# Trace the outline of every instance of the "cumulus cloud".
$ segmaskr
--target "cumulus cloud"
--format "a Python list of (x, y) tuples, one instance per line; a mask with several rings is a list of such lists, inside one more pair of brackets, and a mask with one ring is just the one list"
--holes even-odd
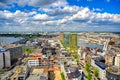
[(27, 5), (30, 6), (36, 7), (49, 6), (59, 6), (57, 5), (62, 6), (67, 4), (66, 0), (0, 0), (0, 7), (3, 8), (8, 8), (8, 3), (9, 5), (15, 3), (19, 6), (22, 7), (23, 7)]
[[(120, 15), (118, 14), (103, 13), (98, 13), (93, 11), (86, 7), (86, 8), (81, 7), (77, 13), (73, 13), (72, 17), (71, 15), (69, 15), (62, 18), (64, 19), (60, 19), (56, 21), (47, 21), (43, 23), (46, 24), (46, 25), (55, 23), (57, 25), (65, 24), (68, 25), (72, 25), (67, 22), (73, 21), (71, 22), (73, 22), (81, 23), (90, 25), (94, 26), (99, 25), (97, 26), (102, 25), (113, 25), (111, 24), (115, 25), (119, 25), (120, 23)], [(75, 24), (73, 23), (75, 25), (77, 24), (75, 23)]]
[(18, 0), (18, 5), (21, 6), (29, 5), (32, 6), (43, 6), (51, 4), (57, 1), (58, 0)]
[(38, 20), (44, 20), (48, 19), (48, 15), (44, 14), (36, 14), (33, 18), (33, 19)]
[(1, 5), (7, 8), (10, 6), (5, 5), (8, 4), (17, 3), (19, 6), (23, 6), (22, 7), (26, 5), (31, 6), (38, 7), (39, 9), (38, 11), (37, 9), (30, 12), (31, 11), (24, 11), (16, 10), (15, 12), (11, 12), (7, 10), (0, 11), (0, 25), (3, 30), (8, 29), (10, 29), (9, 30), (14, 28), (16, 30), (39, 30), (39, 32), (41, 28), (45, 30), (49, 30), (53, 29), (58, 28), (57, 30), (85, 30), (85, 29), (89, 30), (89, 27), (92, 32), (91, 26), (92, 28), (93, 26), (95, 30), (96, 29), (100, 28), (101, 30), (105, 27), (109, 30), (111, 30), (111, 27), (115, 26), (114, 30), (115, 29), (118, 29), (120, 24), (120, 14), (101, 13), (99, 12), (103, 10), (103, 9), (98, 8), (94, 8), (91, 10), (87, 7), (72, 6), (68, 5), (67, 1), (65, 0), (15, 0), (11, 2), (8, 1), (10, 0), (1, 0), (0, 5), (1, 7)]

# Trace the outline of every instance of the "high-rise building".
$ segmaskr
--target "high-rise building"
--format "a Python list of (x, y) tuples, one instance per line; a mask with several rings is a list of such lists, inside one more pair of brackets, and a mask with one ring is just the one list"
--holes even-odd
[(77, 34), (75, 33), (64, 33), (63, 44), (64, 46), (68, 51), (77, 53), (78, 46), (77, 43), (78, 39), (77, 41)]
[(77, 41), (78, 42), (77, 38), (77, 34), (75, 33), (71, 33), (69, 37), (69, 42), (70, 52), (77, 52), (77, 47), (78, 49), (77, 43), (78, 45)]
[(63, 43), (65, 47), (69, 47), (69, 33), (65, 33), (64, 36)]
[(106, 63), (109, 67), (110, 66), (114, 65), (114, 62), (115, 58), (114, 60), (115, 54), (115, 53), (111, 51), (107, 51), (104, 57), (105, 57), (105, 65)]
[(1, 49), (0, 52), (0, 69), (8, 67), (12, 66), (11, 65), (11, 63), (10, 60), (11, 62), (10, 57), (10, 52), (4, 49)]
[(19, 58), (22, 58), (23, 49), (22, 46), (17, 45), (19, 46), (13, 45), (9, 45), (11, 46), (7, 46), (6, 49), (10, 51), (11, 63), (12, 65), (17, 62)]
[(115, 64), (114, 65), (120, 68), (120, 54), (117, 54), (115, 57)]
[(106, 39), (104, 43), (104, 45), (103, 50), (106, 51), (108, 50), (109, 46), (110, 39)]
[(64, 34), (65, 33), (61, 32), (59, 34), (59, 40), (63, 40)]

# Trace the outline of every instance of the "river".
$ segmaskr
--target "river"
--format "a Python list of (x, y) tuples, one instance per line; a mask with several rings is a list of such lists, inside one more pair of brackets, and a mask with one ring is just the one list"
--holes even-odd
[(88, 42), (83, 39), (78, 39), (78, 46), (81, 47), (86, 47), (84, 46), (89, 47), (92, 49), (96, 48), (96, 47), (100, 49), (101, 52), (103, 49), (103, 45), (98, 45), (100, 44)]
[(25, 38), (20, 37), (14, 38), (16, 37), (0, 37), (0, 43), (4, 41), (4, 42), (8, 45), (14, 42), (18, 41)]

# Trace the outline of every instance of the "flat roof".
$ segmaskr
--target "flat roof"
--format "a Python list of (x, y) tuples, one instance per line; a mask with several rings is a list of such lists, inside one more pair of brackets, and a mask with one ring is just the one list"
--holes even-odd
[(33, 69), (32, 74), (43, 74), (44, 73), (44, 69)]
[(100, 68), (104, 70), (105, 68), (106, 70), (107, 66), (105, 63), (97, 61), (95, 61), (95, 64), (100, 67)]
[(55, 79), (53, 80), (62, 80), (61, 75), (61, 74), (60, 70), (56, 70), (54, 71), (55, 75)]
[(0, 49), (0, 53), (6, 52), (6, 50), (4, 49)]

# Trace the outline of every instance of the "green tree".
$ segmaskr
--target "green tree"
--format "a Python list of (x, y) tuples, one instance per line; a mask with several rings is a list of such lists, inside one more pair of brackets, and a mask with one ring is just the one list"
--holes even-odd
[(86, 62), (85, 68), (87, 72), (90, 72), (90, 65), (87, 63)]
[(34, 49), (29, 47), (25, 47), (23, 52), (29, 54), (35, 51), (34, 50)]
[(65, 80), (65, 77), (63, 71), (61, 74), (62, 80)]
[(79, 60), (76, 60), (77, 64), (78, 66), (80, 62)]
[(92, 75), (89, 73), (88, 72), (87, 78), (88, 80), (92, 80)]
[(94, 74), (97, 78), (99, 75), (99, 70), (96, 68), (94, 68)]
[(78, 58), (78, 54), (76, 53), (72, 56), (76, 59)]

